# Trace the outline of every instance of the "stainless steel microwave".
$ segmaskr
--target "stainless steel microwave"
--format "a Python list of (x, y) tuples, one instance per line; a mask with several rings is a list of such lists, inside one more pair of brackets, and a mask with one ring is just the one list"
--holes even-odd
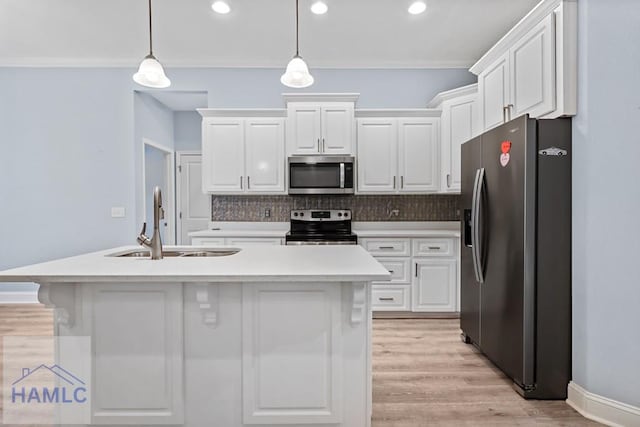
[(354, 194), (354, 157), (348, 156), (322, 156), (312, 155), (310, 156), (292, 156), (288, 158), (288, 175), (289, 179), (288, 194)]

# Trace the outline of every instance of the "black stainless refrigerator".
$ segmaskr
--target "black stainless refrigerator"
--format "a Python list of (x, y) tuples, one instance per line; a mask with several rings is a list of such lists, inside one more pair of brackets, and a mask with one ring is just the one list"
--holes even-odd
[(571, 372), (571, 119), (537, 120), (521, 116), (463, 144), (462, 151), (461, 223), (462, 227), (461, 266), (461, 310), (460, 321), (463, 340), (476, 346), (514, 382), (514, 387), (524, 398), (543, 399), (565, 399)]

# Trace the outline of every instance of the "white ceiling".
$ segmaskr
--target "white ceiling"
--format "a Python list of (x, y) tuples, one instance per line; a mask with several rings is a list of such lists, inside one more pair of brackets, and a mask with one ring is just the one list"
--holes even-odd
[[(406, 13), (410, 0), (326, 0), (330, 11), (325, 15), (313, 15), (308, 9), (313, 0), (300, 0), (300, 32), (301, 54), (312, 67), (410, 67), (469, 67), (536, 4), (539, 0), (426, 0), (428, 8), (423, 15), (413, 16)], [(0, 65), (136, 66), (148, 51), (147, 4), (146, 0), (0, 0)], [(210, 9), (211, 0), (154, 0), (154, 54), (167, 66), (284, 67), (295, 50), (294, 23), (295, 0), (228, 0), (233, 12), (227, 15), (218, 15)]]

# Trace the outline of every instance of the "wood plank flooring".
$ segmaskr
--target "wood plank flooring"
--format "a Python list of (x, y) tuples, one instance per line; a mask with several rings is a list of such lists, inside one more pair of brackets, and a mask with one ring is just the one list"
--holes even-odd
[[(372, 427), (489, 426), (596, 426), (600, 424), (586, 420), (562, 401), (528, 401), (521, 398), (511, 387), (510, 381), (473, 347), (462, 343), (459, 338), (458, 320), (454, 319), (375, 319), (373, 325), (373, 410)], [(52, 335), (52, 311), (40, 305), (0, 305), (0, 335)]]

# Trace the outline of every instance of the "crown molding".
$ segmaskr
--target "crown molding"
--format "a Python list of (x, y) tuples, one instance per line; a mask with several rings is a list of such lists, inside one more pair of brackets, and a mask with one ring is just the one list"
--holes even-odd
[(545, 17), (554, 12), (557, 7), (564, 3), (577, 3), (577, 0), (542, 0), (524, 17), (481, 57), (475, 64), (470, 67), (469, 71), (476, 75), (481, 73), (507, 51), (515, 42), (521, 38)]
[(288, 115), (286, 109), (228, 109), (206, 108), (200, 108), (195, 110), (203, 117), (263, 117), (267, 118), (268, 117), (284, 118)]
[(294, 102), (351, 102), (356, 103), (360, 95), (359, 93), (283, 93), (282, 96), (285, 102), (285, 103)]
[(427, 108), (438, 108), (444, 101), (457, 98), (457, 97), (470, 95), (477, 94), (478, 90), (478, 84), (474, 83), (469, 85), (438, 93), (427, 105)]
[(400, 117), (440, 117), (442, 112), (440, 109), (434, 109), (429, 108), (425, 109), (355, 109), (355, 118), (377, 118)]

